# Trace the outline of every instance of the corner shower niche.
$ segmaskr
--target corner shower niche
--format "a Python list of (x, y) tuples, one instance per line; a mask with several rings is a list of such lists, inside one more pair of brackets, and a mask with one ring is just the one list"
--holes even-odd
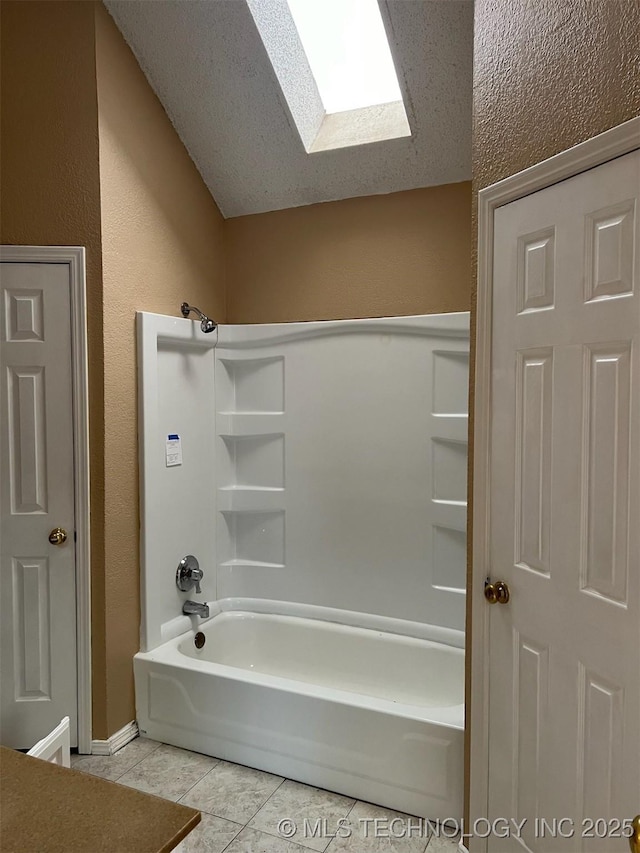
[(284, 451), (284, 356), (261, 358), (219, 358), (216, 365), (216, 384), (218, 405), (217, 428), (219, 463), (217, 504), (220, 517), (218, 527), (218, 565), (222, 570), (240, 567), (285, 568)]

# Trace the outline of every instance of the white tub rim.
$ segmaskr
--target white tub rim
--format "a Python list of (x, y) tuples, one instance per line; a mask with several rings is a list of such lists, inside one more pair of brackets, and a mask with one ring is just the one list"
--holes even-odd
[[(391, 634), (424, 641), (434, 645), (447, 647), (462, 651), (460, 646), (434, 639), (438, 634), (437, 626), (428, 626), (404, 621), (362, 614), (354, 614), (362, 624), (356, 626), (349, 618), (352, 612), (292, 603), (253, 599), (228, 599), (210, 603), (211, 616), (205, 620), (194, 617), (184, 617), (187, 628), (150, 652), (138, 652), (137, 659), (169, 668), (178, 668), (256, 685), (267, 688), (376, 711), (380, 713), (431, 723), (458, 730), (464, 729), (464, 703), (444, 706), (421, 706), (398, 702), (383, 698), (281, 676), (191, 657), (180, 650), (180, 646), (199, 630), (206, 630), (218, 615), (231, 612), (300, 618), (324, 622), (332, 622), (349, 627)], [(335, 618), (329, 620), (320, 618), (320, 613), (330, 611)], [(405, 629), (392, 631), (384, 630), (389, 621), (393, 627)], [(416, 637), (410, 627), (419, 626), (421, 636)], [(450, 629), (438, 629), (456, 634), (461, 633)], [(250, 610), (246, 604), (253, 605)]]
[(315, 620), (425, 640), (460, 649), (465, 649), (465, 632), (461, 630), (397, 618), (306, 603), (257, 598), (241, 598), (237, 597), (208, 601), (210, 615), (208, 619), (203, 620), (196, 616), (192, 617), (181, 615), (162, 625), (161, 632), (162, 646), (168, 641), (181, 636), (192, 630), (205, 625), (219, 613), (231, 611), (241, 611), (269, 615), (288, 616)]

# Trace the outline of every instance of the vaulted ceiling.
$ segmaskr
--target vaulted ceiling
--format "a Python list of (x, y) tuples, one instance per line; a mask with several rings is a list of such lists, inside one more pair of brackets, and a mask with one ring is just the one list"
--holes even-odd
[(253, 18), (245, 0), (106, 0), (106, 5), (132, 49), (225, 218), (357, 196), (363, 196), (468, 180), (471, 173), (471, 110), (473, 19), (473, 0), (380, 0), (412, 130), (411, 137), (309, 154), (305, 150)]

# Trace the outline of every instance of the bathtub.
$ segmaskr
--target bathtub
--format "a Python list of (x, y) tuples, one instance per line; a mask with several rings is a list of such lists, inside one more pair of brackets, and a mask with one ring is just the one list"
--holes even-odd
[[(188, 628), (152, 651), (136, 654), (134, 661), (138, 722), (141, 733), (153, 739), (256, 768), (360, 799), (430, 819), (460, 819), (462, 813), (464, 652), (461, 632), (386, 618), (305, 605), (238, 599), (210, 603), (211, 617), (206, 620), (184, 617), (174, 621), (173, 630)], [(204, 646), (196, 648), (195, 631), (204, 635)]]

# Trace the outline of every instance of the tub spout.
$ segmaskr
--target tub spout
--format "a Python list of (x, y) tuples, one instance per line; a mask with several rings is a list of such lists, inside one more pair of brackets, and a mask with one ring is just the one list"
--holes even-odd
[(183, 603), (183, 613), (187, 615), (198, 615), (202, 618), (208, 618), (210, 614), (208, 604), (188, 600)]

